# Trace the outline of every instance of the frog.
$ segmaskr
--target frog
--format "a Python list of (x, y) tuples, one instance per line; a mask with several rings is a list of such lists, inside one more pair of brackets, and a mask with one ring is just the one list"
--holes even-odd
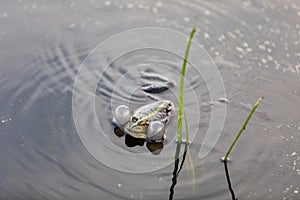
[(142, 106), (138, 108), (133, 112), (131, 111), (129, 107), (125, 105), (118, 105), (114, 111), (114, 120), (119, 127), (127, 134), (135, 138), (139, 139), (143, 139), (147, 140), (151, 142), (159, 142), (164, 140), (165, 127), (170, 120), (171, 114), (174, 109), (174, 105), (172, 101), (168, 100), (159, 100), (159, 101)]

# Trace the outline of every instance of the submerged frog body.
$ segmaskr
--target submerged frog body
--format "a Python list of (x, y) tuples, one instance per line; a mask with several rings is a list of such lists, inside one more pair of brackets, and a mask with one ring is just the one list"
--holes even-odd
[(165, 125), (169, 122), (171, 111), (175, 108), (172, 102), (168, 100), (161, 100), (141, 107), (136, 110), (132, 113), (128, 107), (123, 105), (117, 107), (114, 113), (115, 120), (119, 127), (123, 129), (125, 132), (133, 137), (143, 139), (147, 139), (153, 141), (162, 141), (164, 137)]

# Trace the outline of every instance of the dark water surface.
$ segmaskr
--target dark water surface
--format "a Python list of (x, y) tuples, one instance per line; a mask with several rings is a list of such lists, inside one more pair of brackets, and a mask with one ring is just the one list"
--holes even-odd
[[(199, 16), (195, 38), (214, 60), (223, 78), (228, 102), (212, 102), (203, 78), (194, 75), (192, 68), (186, 72), (190, 85), (186, 91), (186, 104), (189, 124), (193, 137), (202, 137), (208, 127), (212, 107), (227, 105), (225, 123), (220, 138), (209, 155), (202, 159), (197, 158), (202, 141), (195, 139), (189, 149), (189, 156), (178, 177), (174, 192), (174, 199), (231, 199), (221, 159), (257, 98), (261, 96), (265, 97), (231, 155), (232, 162), (228, 163), (232, 186), (238, 199), (300, 199), (300, 107), (300, 4), (298, 0), (258, 1), (253, 0), (199, 1), (63, 1), (20, 1), (2, 1), (0, 8), (0, 199), (168, 199), (172, 183), (173, 163), (172, 159), (175, 153), (176, 117), (168, 124), (167, 141), (159, 156), (151, 154), (145, 145), (131, 148), (125, 143), (125, 138), (114, 135), (111, 112), (114, 105), (128, 103), (133, 109), (159, 98), (172, 99), (177, 106), (176, 95), (179, 86), (177, 79), (181, 64), (181, 56), (160, 50), (145, 49), (130, 52), (116, 60), (111, 60), (110, 52), (119, 49), (121, 44), (112, 46), (102, 55), (110, 66), (99, 80), (97, 90), (86, 93), (94, 98), (97, 118), (105, 133), (106, 137), (113, 145), (105, 144), (101, 134), (94, 142), (102, 147), (94, 146), (95, 150), (111, 164), (100, 162), (83, 145), (73, 115), (82, 111), (72, 109), (73, 85), (81, 64), (92, 49), (102, 41), (113, 35), (129, 29), (145, 27), (159, 27), (171, 29), (188, 35), (195, 16)], [(160, 94), (150, 94), (134, 88), (157, 80), (150, 75), (157, 74), (175, 83), (173, 87)], [(135, 158), (127, 172), (119, 169), (127, 165), (128, 156)], [(85, 126), (92, 131), (93, 124), (88, 124), (91, 116), (87, 112)], [(168, 159), (168, 165), (160, 165), (162, 158)], [(135, 39), (143, 43), (145, 34)], [(133, 173), (141, 168), (148, 169), (142, 173)], [(132, 66), (139, 68), (140, 72), (130, 70)], [(120, 149), (126, 153), (113, 156)], [(192, 159), (194, 171), (188, 164)], [(99, 70), (103, 70), (105, 66), (99, 65)], [(198, 99), (197, 106), (192, 98)], [(93, 134), (87, 130), (87, 135)]]

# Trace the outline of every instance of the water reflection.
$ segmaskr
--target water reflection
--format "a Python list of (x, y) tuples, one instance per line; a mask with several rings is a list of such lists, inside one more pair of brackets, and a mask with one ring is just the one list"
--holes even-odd
[(228, 185), (228, 188), (231, 194), (232, 200), (237, 200), (237, 197), (236, 199), (235, 194), (231, 185), (231, 182), (228, 169), (227, 162), (228, 161), (223, 161), (224, 165), (225, 172)]
[(164, 143), (162, 142), (152, 142), (154, 143), (150, 142), (147, 142), (146, 146), (150, 152), (154, 155), (159, 155), (162, 150), (164, 146)]
[(146, 146), (149, 151), (154, 155), (159, 155), (164, 146), (163, 142), (149, 142), (144, 139), (135, 138), (127, 134), (125, 134), (123, 130), (116, 126), (114, 129), (114, 133), (117, 137), (121, 137), (125, 136), (125, 143), (127, 147), (143, 146), (146, 142)]
[(179, 167), (179, 162), (180, 156), (179, 158), (181, 148), (181, 144), (179, 143), (177, 143), (175, 156), (174, 159), (174, 169), (172, 175), (173, 173), (172, 179), (172, 183), (170, 187), (169, 198), (169, 200), (172, 200), (174, 195), (174, 189), (177, 183), (177, 179), (185, 161), (187, 151), (188, 143), (185, 143), (184, 153), (182, 157), (182, 160), (180, 165)]

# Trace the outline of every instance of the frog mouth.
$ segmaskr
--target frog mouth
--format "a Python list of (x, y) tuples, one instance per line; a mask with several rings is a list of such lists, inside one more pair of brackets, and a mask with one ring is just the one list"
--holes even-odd
[[(146, 139), (147, 138), (146, 133), (145, 135), (146, 129), (144, 128), (136, 129), (136, 131), (133, 127), (133, 130), (130, 125), (126, 125), (124, 128), (125, 132), (130, 135), (136, 138)], [(130, 127), (130, 131), (129, 129)]]

